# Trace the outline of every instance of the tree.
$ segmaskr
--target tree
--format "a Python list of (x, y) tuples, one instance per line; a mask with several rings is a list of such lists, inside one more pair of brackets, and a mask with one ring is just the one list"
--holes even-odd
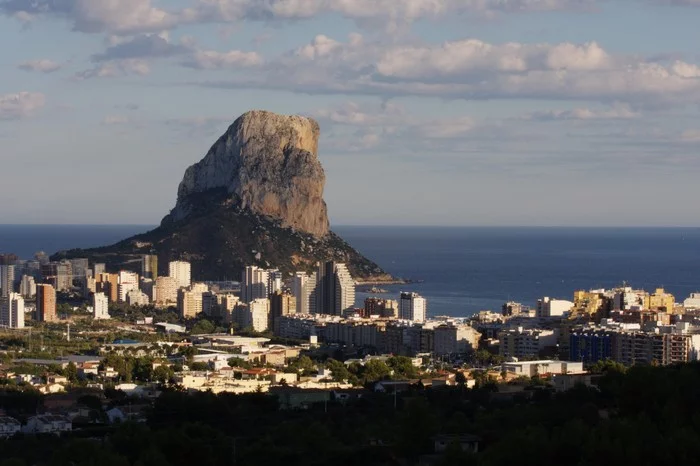
[(387, 364), (380, 360), (372, 359), (366, 363), (363, 369), (362, 374), (362, 378), (364, 383), (373, 382), (386, 379), (391, 375), (391, 370)]
[(404, 356), (396, 356), (388, 359), (386, 365), (394, 370), (394, 375), (400, 378), (414, 378), (418, 377), (419, 373), (417, 369), (413, 364), (412, 359)]
[(71, 361), (66, 367), (65, 370), (65, 375), (71, 383), (73, 383), (77, 382), (78, 378), (77, 366)]
[(289, 364), (289, 368), (296, 372), (301, 373), (304, 375), (310, 375), (316, 368), (316, 367), (312, 359), (305, 355), (303, 355), (298, 358)]
[(238, 367), (246, 369), (250, 369), (252, 367), (250, 363), (238, 357), (233, 357), (228, 359), (228, 365), (231, 367)]
[(215, 333), (216, 327), (213, 323), (206, 319), (202, 319), (196, 323), (193, 327), (191, 333), (194, 335)]
[(467, 378), (464, 373), (463, 371), (458, 371), (455, 376), (455, 381), (457, 385), (463, 388), (466, 384), (467, 382)]
[(152, 379), (162, 384), (167, 384), (174, 375), (174, 370), (167, 365), (163, 364), (163, 365), (158, 366), (153, 370), (152, 375)]
[(189, 365), (189, 366), (192, 371), (206, 371), (210, 369), (208, 364), (204, 362), (194, 362)]
[(331, 372), (333, 381), (338, 382), (342, 382), (348, 380), (350, 377), (350, 373), (346, 367), (344, 363), (341, 362), (334, 359), (330, 359), (326, 362), (326, 366)]

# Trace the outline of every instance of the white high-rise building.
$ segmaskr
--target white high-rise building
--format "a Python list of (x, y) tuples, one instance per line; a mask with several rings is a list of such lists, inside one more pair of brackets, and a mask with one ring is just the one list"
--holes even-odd
[(345, 264), (330, 261), (328, 262), (320, 263), (318, 268), (315, 293), (316, 301), (316, 307), (315, 312), (321, 314), (338, 315), (342, 315), (343, 311), (353, 308), (355, 304), (355, 283)]
[(189, 287), (191, 284), (191, 265), (189, 262), (179, 261), (174, 261), (169, 263), (169, 276), (175, 279), (177, 284), (178, 288)]
[(268, 287), (269, 271), (255, 266), (247, 266), (242, 274), (241, 287), (241, 301), (247, 304), (257, 299), (268, 298), (269, 292)]
[(139, 290), (132, 290), (127, 293), (126, 300), (127, 304), (131, 306), (145, 306), (149, 304), (150, 300), (147, 294)]
[(34, 298), (36, 295), (36, 283), (34, 277), (27, 275), (23, 275), (21, 280), (20, 287), (20, 294), (25, 298)]
[(15, 265), (0, 265), (0, 297), (5, 297), (9, 296), (9, 294), (14, 292), (15, 270)]
[(102, 319), (110, 319), (109, 310), (109, 300), (107, 296), (103, 293), (95, 293), (93, 296), (93, 318), (97, 320)]
[(246, 308), (242, 309), (240, 314), (243, 319), (238, 324), (244, 329), (253, 329), (254, 331), (263, 332), (268, 329), (270, 306), (270, 302), (268, 298), (259, 298), (250, 302)]
[(9, 293), (8, 296), (0, 298), (0, 325), (11, 328), (24, 328), (24, 321), (25, 307), (24, 300), (20, 294), (16, 293)]
[(119, 302), (126, 302), (127, 295), (130, 291), (139, 290), (139, 276), (137, 273), (126, 271), (120, 271), (118, 281), (118, 298)]
[(294, 277), (292, 283), (292, 291), (296, 299), (296, 314), (310, 315), (316, 313), (316, 299), (315, 295), (316, 285), (316, 273), (309, 275), (304, 272), (297, 272)]
[(409, 320), (417, 322), (423, 322), (426, 320), (427, 312), (427, 301), (417, 293), (410, 293), (402, 292), (400, 296), (399, 307), (399, 319)]

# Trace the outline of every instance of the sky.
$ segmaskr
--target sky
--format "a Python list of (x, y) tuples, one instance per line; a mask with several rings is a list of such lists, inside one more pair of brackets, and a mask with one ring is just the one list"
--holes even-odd
[(325, 197), (333, 225), (700, 226), (700, 122), (698, 118), (700, 99), (700, 0), (0, 0), (0, 217), (0, 223), (155, 224), (175, 205), (177, 188), (186, 167), (200, 160), (236, 117), (253, 108), (314, 117), (321, 126), (320, 158), (327, 174)]

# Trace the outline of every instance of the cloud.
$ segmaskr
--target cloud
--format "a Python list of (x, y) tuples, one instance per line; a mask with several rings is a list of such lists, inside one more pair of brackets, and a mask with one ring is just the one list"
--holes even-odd
[(191, 52), (188, 56), (182, 63), (183, 66), (198, 69), (219, 69), (243, 67), (254, 67), (263, 64), (263, 58), (255, 52), (246, 52), (235, 50), (224, 52), (201, 50), (196, 50)]
[(140, 34), (126, 40), (115, 40), (115, 44), (109, 47), (103, 52), (92, 56), (93, 62), (100, 62), (114, 60), (151, 58), (165, 58), (189, 52), (189, 48), (182, 44), (175, 44), (170, 42), (166, 34)]
[(124, 59), (122, 60), (113, 60), (99, 64), (91, 69), (80, 72), (75, 75), (75, 79), (80, 80), (96, 78), (107, 78), (122, 77), (131, 75), (144, 76), (150, 74), (150, 65), (146, 60), (140, 59)]
[[(83, 77), (122, 76), (135, 73), (142, 75), (148, 74), (148, 66), (151, 61), (164, 59), (179, 58), (180, 65), (196, 69), (211, 69), (242, 68), (258, 66), (264, 62), (262, 58), (258, 53), (233, 50), (222, 52), (199, 49), (193, 38), (185, 37), (175, 43), (170, 41), (167, 33), (152, 34), (146, 33), (126, 38), (117, 36), (109, 39), (110, 46), (103, 52), (92, 56), (91, 59), (100, 65), (93, 69), (82, 73)], [(133, 69), (135, 64), (139, 64), (139, 68)]]
[(20, 92), (13, 94), (0, 95), (0, 120), (14, 120), (21, 119), (32, 116), (39, 110), (45, 106), (46, 100), (44, 94), (32, 92)]
[(317, 36), (309, 43), (267, 61), (259, 71), (227, 81), (200, 83), (205, 86), (240, 88), (267, 88), (314, 94), (371, 95), (386, 97), (413, 95), (455, 99), (479, 100), (494, 99), (547, 99), (601, 102), (608, 105), (614, 102), (646, 106), (700, 103), (700, 66), (678, 60), (668, 63), (609, 53), (597, 43), (524, 44), (520, 43), (492, 44), (472, 39), (433, 44), (416, 45), (370, 41), (358, 34), (351, 34), (345, 43), (323, 35)]
[(62, 65), (53, 61), (46, 59), (42, 59), (38, 60), (35, 60), (24, 62), (18, 65), (18, 68), (22, 70), (27, 71), (46, 73), (51, 73), (57, 71), (62, 68)]
[(152, 0), (0, 0), (0, 13), (17, 18), (25, 22), (41, 17), (59, 18), (71, 22), (73, 30), (86, 33), (107, 33), (123, 35), (166, 30), (185, 24), (218, 23), (238, 23), (244, 21), (278, 22), (283, 21), (300, 21), (331, 14), (339, 15), (356, 22), (365, 28), (395, 31), (419, 19), (436, 19), (454, 15), (473, 14), (481, 16), (492, 16), (504, 13), (588, 9), (594, 4), (594, 0), (192, 0), (193, 6), (181, 9), (166, 10), (154, 6)]
[(100, 33), (107, 32), (115, 34), (131, 34), (147, 31), (157, 31), (172, 28), (180, 22), (177, 13), (170, 12), (153, 6), (150, 0), (0, 0), (0, 13), (10, 16), (18, 16), (25, 21), (44, 16), (64, 19), (72, 23), (73, 30), (86, 33)]
[(618, 105), (609, 109), (603, 110), (592, 110), (588, 108), (578, 108), (570, 110), (554, 110), (529, 113), (522, 118), (526, 120), (545, 121), (574, 120), (623, 120), (639, 118), (641, 116), (640, 113), (633, 111), (626, 105)]

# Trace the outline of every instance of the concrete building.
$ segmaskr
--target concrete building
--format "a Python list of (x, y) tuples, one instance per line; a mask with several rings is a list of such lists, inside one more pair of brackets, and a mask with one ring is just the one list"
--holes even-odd
[(177, 288), (185, 288), (191, 286), (191, 265), (189, 262), (179, 261), (174, 261), (169, 263), (169, 276), (175, 279), (177, 284)]
[(569, 337), (569, 359), (573, 361), (579, 361), (588, 364), (615, 358), (615, 333), (606, 329), (577, 329), (570, 332)]
[(118, 295), (118, 299), (120, 303), (125, 303), (127, 295), (130, 291), (139, 290), (139, 275), (136, 273), (128, 271), (119, 271)]
[(282, 292), (282, 284), (283, 276), (282, 272), (276, 269), (268, 270), (268, 274), (267, 287), (268, 296), (273, 294), (279, 291)]
[(55, 434), (59, 435), (63, 432), (67, 432), (72, 430), (72, 422), (66, 416), (47, 414), (39, 415), (29, 418), (26, 425), (23, 429), (23, 432), (37, 434)]
[(335, 315), (343, 315), (343, 311), (353, 308), (355, 303), (355, 283), (350, 274), (345, 264), (341, 263), (330, 262), (319, 263), (317, 275), (316, 296), (316, 313), (320, 314)]
[(21, 431), (21, 423), (17, 420), (11, 417), (5, 416), (0, 416), (0, 438), (6, 439), (12, 437), (17, 434)]
[(0, 325), (5, 327), (14, 328), (24, 328), (25, 324), (24, 320), (25, 306), (23, 297), (17, 293), (11, 293), (5, 297), (0, 297)]
[(364, 305), (365, 315), (368, 316), (378, 316), (382, 318), (396, 319), (399, 318), (399, 306), (398, 301), (394, 300), (383, 299), (383, 298), (370, 297), (365, 299)]
[(268, 326), (270, 310), (270, 301), (266, 298), (257, 299), (249, 303), (247, 316), (249, 317), (244, 328), (251, 328), (256, 331), (263, 332), (267, 330)]
[(643, 290), (635, 290), (628, 286), (624, 286), (612, 290), (613, 300), (613, 310), (643, 310), (648, 302), (650, 300), (647, 292)]
[(668, 293), (662, 288), (657, 288), (654, 293), (645, 297), (644, 308), (650, 310), (657, 310), (665, 312), (672, 313), (675, 305), (675, 298), (673, 294)]
[(96, 292), (101, 292), (106, 294), (111, 303), (117, 303), (119, 300), (119, 275), (106, 273), (101, 273), (95, 276), (96, 282)]
[(36, 297), (36, 283), (34, 277), (27, 275), (23, 275), (21, 280), (20, 287), (20, 293), (24, 298), (29, 299)]
[(296, 299), (292, 294), (280, 291), (276, 291), (270, 295), (270, 308), (268, 328), (273, 330), (277, 328), (277, 322), (280, 317), (296, 313)]
[(549, 360), (534, 360), (536, 361), (514, 362), (506, 362), (502, 364), (502, 372), (519, 376), (531, 377), (538, 376), (568, 374), (580, 374), (585, 373), (582, 362), (555, 361)]
[(563, 316), (571, 311), (574, 306), (573, 302), (565, 300), (554, 299), (547, 297), (538, 300), (536, 308), (536, 317), (542, 318), (559, 317)]
[(37, 314), (37, 320), (43, 322), (54, 322), (58, 320), (56, 308), (56, 290), (51, 284), (39, 284), (37, 287), (36, 310)]
[(149, 296), (145, 293), (139, 290), (132, 290), (127, 293), (126, 299), (126, 303), (131, 306), (147, 306), (150, 302)]
[(241, 286), (241, 301), (246, 304), (248, 304), (257, 299), (267, 299), (269, 295), (268, 284), (269, 286), (270, 271), (254, 266), (247, 266), (242, 273)]
[(292, 292), (296, 299), (296, 313), (304, 315), (316, 314), (316, 297), (315, 293), (317, 280), (316, 273), (310, 275), (304, 272), (298, 272), (293, 276), (292, 287)]
[(102, 319), (110, 319), (109, 310), (109, 300), (107, 296), (103, 293), (95, 293), (93, 296), (93, 318), (97, 320)]
[(44, 281), (52, 285), (58, 291), (71, 291), (73, 284), (73, 276), (72, 265), (70, 261), (63, 260), (59, 262), (50, 262), (41, 266), (41, 273)]
[(155, 281), (158, 277), (158, 255), (148, 254), (150, 255), (143, 255), (141, 263), (141, 267), (142, 271), (141, 276)]
[(174, 277), (166, 276), (161, 276), (156, 279), (153, 289), (153, 294), (152, 298), (153, 302), (160, 306), (165, 306), (178, 303), (178, 285), (177, 281)]
[(0, 298), (9, 296), (9, 294), (14, 292), (15, 272), (15, 264), (2, 264), (0, 267)]
[(202, 283), (195, 283), (186, 288), (180, 288), (178, 291), (177, 305), (179, 314), (184, 318), (193, 318), (203, 311), (203, 295), (209, 291), (208, 286)]
[(103, 273), (106, 273), (106, 265), (103, 263), (95, 263), (93, 266), (93, 276), (97, 277), (96, 276)]
[(469, 353), (477, 349), (481, 334), (472, 327), (464, 324), (443, 324), (434, 328), (434, 353), (438, 355), (453, 354), (462, 354)]
[(524, 329), (522, 326), (514, 329), (510, 329), (499, 332), (498, 336), (499, 342), (499, 354), (505, 358), (529, 359), (536, 358), (541, 350), (547, 347), (556, 346), (557, 336), (553, 330), (531, 329)]
[(683, 303), (683, 307), (687, 309), (700, 309), (700, 292), (696, 293), (691, 293), (689, 297), (685, 299)]
[(408, 293), (403, 291), (400, 295), (399, 306), (399, 319), (417, 322), (424, 322), (427, 317), (427, 301), (417, 293), (412, 292)]

